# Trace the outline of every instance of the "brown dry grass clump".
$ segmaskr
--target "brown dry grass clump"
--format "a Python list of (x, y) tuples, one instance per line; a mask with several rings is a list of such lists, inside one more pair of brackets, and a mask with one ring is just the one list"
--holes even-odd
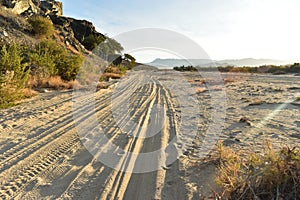
[(37, 92), (29, 88), (23, 88), (25, 89), (21, 89), (20, 91), (24, 98), (30, 98), (38, 94), (37, 93)]
[(240, 80), (232, 78), (227, 78), (225, 79), (224, 80), (224, 84), (234, 83), (240, 81)]
[(222, 143), (219, 145), (220, 161), (216, 181), (224, 190), (220, 198), (225, 199), (300, 199), (300, 151), (299, 147), (290, 148), (286, 147), (283, 148), (279, 151), (275, 151), (270, 143), (266, 143), (263, 154), (252, 153), (246, 158), (242, 158), (239, 153), (229, 148), (223, 147)]
[(197, 93), (202, 93), (207, 91), (207, 89), (203, 87), (200, 87), (196, 88), (196, 90)]
[(81, 88), (80, 82), (79, 84), (78, 81), (74, 80), (70, 81), (66, 81), (62, 80), (60, 76), (52, 76), (48, 78), (38, 79), (30, 78), (28, 82), (29, 87), (34, 88), (49, 88), (58, 90), (78, 88)]
[(115, 73), (104, 73), (101, 77), (100, 79), (103, 80), (109, 80), (109, 78), (114, 79), (119, 79), (123, 76), (121, 74)]

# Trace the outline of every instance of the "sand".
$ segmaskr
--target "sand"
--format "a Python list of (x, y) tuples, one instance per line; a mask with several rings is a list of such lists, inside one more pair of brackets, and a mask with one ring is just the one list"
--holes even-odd
[[(252, 151), (261, 152), (263, 144), (268, 140), (277, 148), (283, 145), (298, 146), (300, 139), (300, 100), (300, 79), (291, 75), (222, 74), (225, 82), (214, 83), (201, 77), (198, 73), (166, 71), (142, 71), (129, 72), (122, 80), (107, 89), (96, 92), (83, 91), (76, 95), (71, 91), (51, 91), (43, 93), (12, 108), (1, 110), (0, 119), (0, 195), (2, 199), (151, 199), (199, 199), (212, 197), (211, 188), (217, 189), (213, 180), (215, 174), (216, 164), (211, 157), (215, 152), (212, 148), (217, 141), (224, 141), (225, 145), (244, 152)], [(212, 134), (209, 125), (219, 117), (220, 127)], [(211, 100), (224, 91), (226, 96), (218, 96), (218, 109)], [(135, 156), (157, 151), (151, 158)], [(205, 146), (208, 150), (204, 152)]]

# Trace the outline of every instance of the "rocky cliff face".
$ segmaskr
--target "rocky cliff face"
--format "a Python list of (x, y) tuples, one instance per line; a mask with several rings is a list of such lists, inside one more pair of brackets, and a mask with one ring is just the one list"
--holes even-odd
[[(76, 51), (87, 52), (83, 45), (82, 45), (85, 38), (92, 34), (94, 36), (102, 36), (105, 38), (106, 36), (96, 31), (96, 30), (92, 23), (85, 20), (79, 20), (63, 16), (63, 6), (61, 2), (52, 0), (43, 1), (37, 0), (4, 0), (0, 1), (0, 7), (5, 8), (4, 10), (14, 13), (19, 19), (23, 20), (31, 16), (36, 15), (40, 15), (51, 19), (56, 29), (56, 37), (63, 43), (67, 46), (72, 47), (71, 49), (75, 49)], [(8, 35), (13, 35), (14, 32), (25, 32), (21, 28), (26, 26), (24, 25), (20, 26), (16, 28), (16, 23), (5, 23), (8, 21), (15, 21), (16, 17), (12, 16), (10, 20), (6, 20), (9, 18), (0, 13), (0, 25), (3, 18), (3, 23), (5, 28), (0, 28), (0, 32), (8, 33)], [(1, 37), (7, 37), (2, 35)]]
[(63, 6), (62, 2), (56, 1), (41, 1), (40, 4), (40, 8), (42, 13), (47, 16), (48, 15), (55, 15), (59, 16), (63, 15)]
[(63, 31), (72, 32), (74, 33), (74, 37), (81, 43), (83, 43), (84, 39), (90, 35), (99, 36), (101, 36), (106, 37), (102, 34), (97, 32), (95, 28), (92, 23), (85, 20), (79, 20), (72, 18), (61, 16), (54, 15), (50, 15), (50, 18), (54, 24), (58, 27)]
[(39, 1), (37, 0), (1, 0), (3, 1), (2, 4), (13, 12), (13, 13), (18, 14), (24, 14), (28, 15), (35, 14), (39, 12)]
[(27, 16), (37, 14), (43, 15), (45, 16), (53, 14), (57, 15), (61, 15), (63, 14), (62, 7), (62, 3), (57, 1), (51, 0), (44, 1), (36, 0), (2, 0), (2, 5), (3, 5), (9, 9), (14, 13), (17, 14), (21, 14)]

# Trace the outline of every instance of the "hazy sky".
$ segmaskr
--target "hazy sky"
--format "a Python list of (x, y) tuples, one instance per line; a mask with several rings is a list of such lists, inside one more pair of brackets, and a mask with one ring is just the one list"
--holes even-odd
[[(208, 54), (213, 59), (232, 59), (247, 58), (251, 57), (256, 58), (267, 58), (298, 61), (300, 57), (300, 14), (299, 12), (300, 4), (299, 0), (218, 0), (151, 0), (87, 0), (83, 1), (73, 0), (61, 0), (64, 4), (64, 15), (88, 20), (92, 21), (99, 31), (113, 37), (124, 32), (140, 28), (162, 28), (178, 32), (185, 35), (198, 43)], [(149, 61), (155, 57), (170, 57), (172, 56), (161, 53), (150, 52), (146, 53), (140, 52), (136, 55), (140, 60)]]

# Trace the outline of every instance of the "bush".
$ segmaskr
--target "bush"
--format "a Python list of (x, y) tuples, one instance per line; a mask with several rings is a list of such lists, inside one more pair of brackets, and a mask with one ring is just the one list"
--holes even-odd
[(11, 87), (15, 87), (16, 89), (23, 88), (28, 78), (28, 72), (30, 71), (25, 71), (26, 66), (23, 64), (24, 56), (23, 58), (21, 47), (14, 43), (13, 45), (4, 45), (1, 47), (0, 58), (0, 87), (2, 87), (10, 85)]
[(174, 70), (183, 72), (186, 71), (197, 71), (197, 69), (195, 67), (191, 66), (181, 66), (179, 67), (177, 66), (173, 68)]
[[(32, 49), (28, 49), (28, 47), (22, 47), (15, 44), (11, 45), (7, 44), (0, 46), (0, 108), (7, 107), (13, 105), (15, 101), (29, 96), (28, 90), (24, 90), (25, 86), (40, 86), (39, 82), (50, 78), (59, 75), (62, 79), (63, 84), (61, 84), (58, 78), (52, 78), (50, 83), (54, 84), (53, 88), (70, 88), (77, 84), (77, 83), (73, 81), (76, 77), (84, 58), (80, 55), (71, 54), (68, 50), (64, 48), (53, 40), (46, 39), (43, 40)], [(31, 75), (31, 83), (28, 83), (29, 72)], [(65, 82), (70, 81), (72, 82)]]
[(70, 81), (75, 79), (78, 73), (80, 67), (83, 61), (82, 55), (71, 54), (68, 50), (63, 48), (63, 47), (53, 40), (46, 39), (42, 41), (36, 46), (34, 50), (29, 53), (29, 59), (34, 69), (32, 69), (32, 75), (43, 78), (47, 78), (53, 76), (59, 75), (64, 80)]
[(25, 70), (25, 66), (23, 62), (24, 58), (22, 52), (21, 47), (14, 43), (13, 45), (2, 45), (0, 53), (0, 108), (8, 107), (8, 106), (12, 105), (15, 100), (22, 98), (22, 94), (21, 90), (25, 87), (26, 82), (28, 78), (28, 71)]
[(63, 52), (63, 48), (58, 45), (55, 41), (49, 40), (43, 40), (43, 41), (36, 45), (36, 47), (29, 53), (28, 58), (31, 65), (32, 71), (31, 69), (31, 74), (39, 78), (46, 78), (51, 76), (57, 74), (56, 63), (55, 65), (56, 57), (59, 55)]
[(134, 68), (134, 67), (136, 64), (136, 59), (132, 56), (129, 54), (124, 54), (124, 60), (127, 65), (128, 65), (128, 69), (130, 70), (130, 69)]
[(83, 40), (83, 44), (85, 48), (91, 51), (97, 47), (100, 43), (105, 41), (105, 37), (100, 35), (98, 36), (96, 36), (92, 34), (91, 34)]
[(64, 80), (71, 81), (71, 80), (75, 80), (78, 73), (81, 65), (83, 61), (83, 57), (79, 55), (73, 55), (67, 52), (64, 52), (64, 54), (62, 54), (61, 58), (57, 60), (56, 64), (57, 64), (58, 75)]
[(229, 148), (225, 148), (221, 144), (219, 148), (220, 156), (220, 165), (218, 170), (218, 174), (215, 181), (224, 188), (223, 196), (228, 199), (300, 199), (300, 152), (299, 148), (295, 147), (291, 149), (287, 147), (283, 148), (279, 151), (275, 151), (269, 143), (266, 143), (264, 154), (260, 155), (261, 154), (254, 153), (243, 160), (240, 155)]
[(51, 20), (40, 16), (33, 16), (35, 17), (31, 17), (28, 21), (32, 27), (32, 31), (38, 36), (42, 38), (51, 36), (54, 32), (54, 27)]
[(117, 66), (118, 69), (120, 74), (123, 75), (126, 73), (127, 69), (127, 67), (121, 64)]
[(104, 72), (107, 73), (111, 73), (123, 75), (126, 73), (127, 69), (127, 67), (121, 64), (117, 66), (108, 66), (105, 70)]

